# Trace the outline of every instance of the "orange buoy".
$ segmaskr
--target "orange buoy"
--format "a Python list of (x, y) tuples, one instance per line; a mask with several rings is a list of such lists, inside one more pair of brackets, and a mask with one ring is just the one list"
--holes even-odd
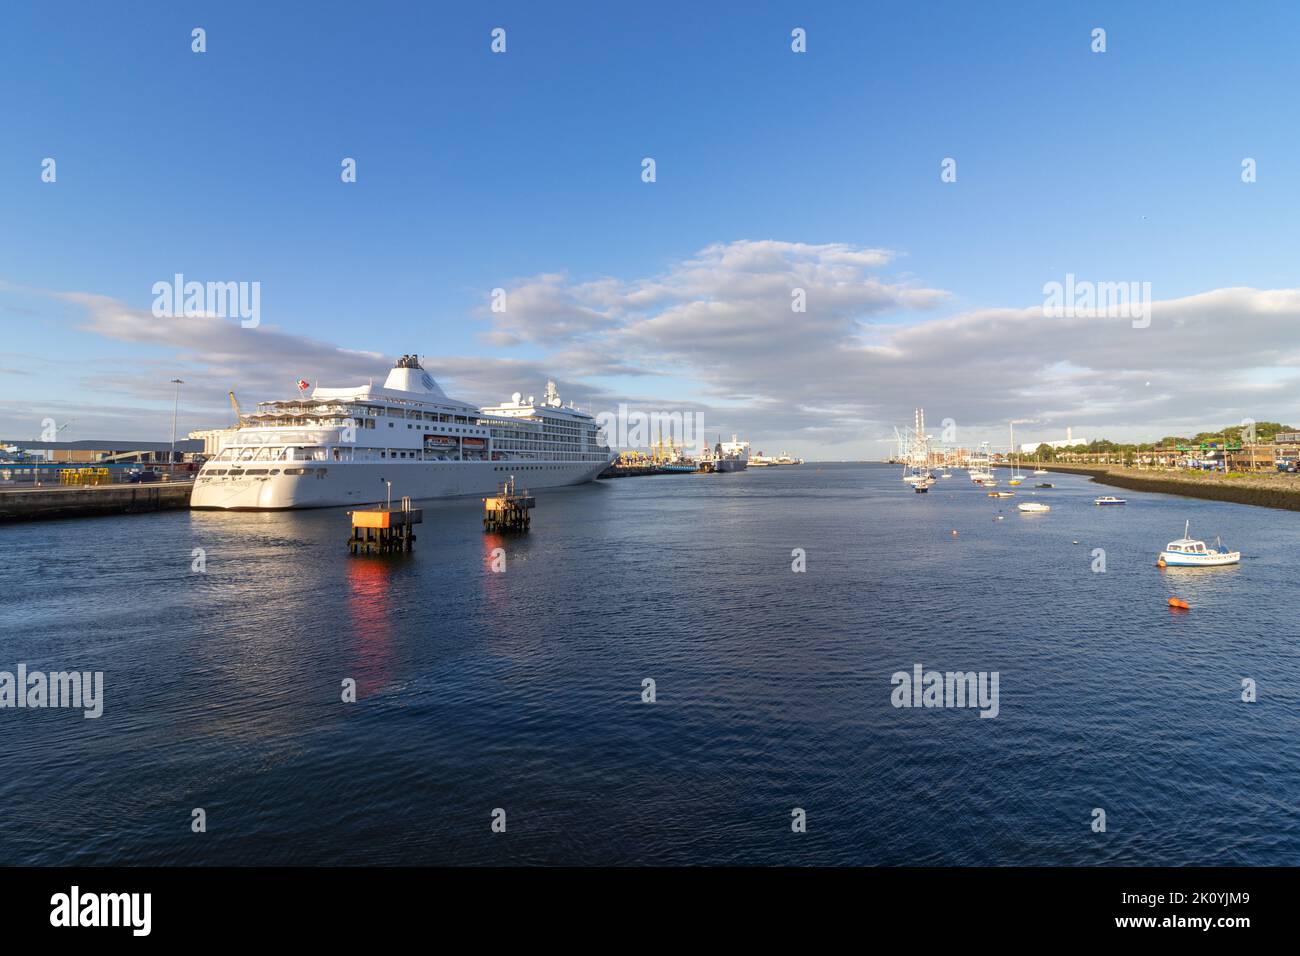
[(1185, 601), (1175, 597), (1168, 598), (1168, 603), (1171, 608), (1183, 609), (1186, 610), (1190, 609), (1190, 605)]
[(1165, 561), (1162, 556), (1157, 559), (1156, 566), (1159, 568), (1165, 568), (1167, 565)]

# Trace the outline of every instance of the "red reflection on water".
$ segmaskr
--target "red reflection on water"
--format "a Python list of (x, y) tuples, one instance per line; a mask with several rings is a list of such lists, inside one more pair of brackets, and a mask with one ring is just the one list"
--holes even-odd
[(355, 557), (347, 561), (348, 607), (352, 623), (351, 630), (359, 672), (356, 676), (358, 696), (381, 688), (390, 681), (392, 673), (392, 630), (391, 609), (393, 605), (391, 562), (382, 558)]
[(511, 550), (509, 546), (510, 538), (498, 533), (485, 533), (483, 537), (483, 586), (485, 605), (490, 608), (507, 609), (510, 595), (505, 578), (508, 572)]

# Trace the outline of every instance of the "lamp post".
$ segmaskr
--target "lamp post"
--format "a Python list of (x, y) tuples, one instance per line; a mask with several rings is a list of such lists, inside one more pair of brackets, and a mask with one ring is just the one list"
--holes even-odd
[(171, 454), (169, 460), (169, 466), (174, 465), (175, 457), (176, 431), (180, 386), (185, 383), (180, 378), (175, 378), (169, 381), (176, 386), (175, 393), (172, 425), (171, 444)]

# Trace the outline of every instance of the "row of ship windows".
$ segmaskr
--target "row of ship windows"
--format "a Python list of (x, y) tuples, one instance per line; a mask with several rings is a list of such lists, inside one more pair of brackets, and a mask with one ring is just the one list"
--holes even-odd
[[(278, 469), (255, 468), (243, 469), (235, 468), (223, 469), (207, 469), (198, 479), (203, 482), (213, 476), (228, 476), (232, 477), (268, 475), (273, 476), (283, 474), (287, 476), (309, 476), (313, 474), (319, 478), (327, 474), (327, 468), (292, 468)], [(513, 464), (493, 466), (495, 471), (511, 473), (534, 470), (561, 470), (569, 465), (529, 465)]]
[[(440, 432), (451, 432), (478, 435), (484, 435), (483, 429), (474, 429), (442, 426), (435, 429)], [(427, 425), (415, 425), (409, 422), (406, 427), (409, 429), (430, 430), (431, 426)], [(373, 427), (373, 421), (369, 421), (366, 427)], [(394, 422), (388, 422), (389, 428), (394, 427)]]
[[(424, 412), (394, 408), (349, 407), (339, 406), (309, 410), (300, 406), (283, 406), (278, 408), (268, 405), (262, 414), (273, 414), (280, 412), (290, 415), (317, 414), (322, 418), (346, 415), (365, 423), (362, 427), (374, 428), (375, 417), (384, 417), (422, 421), (462, 424), (466, 425), (483, 424), (482, 420), (462, 415)], [(583, 429), (594, 429), (590, 423), (573, 423), (551, 419), (540, 419), (539, 424), (549, 433), (576, 433)]]
[(528, 465), (510, 466), (495, 466), (494, 470), (500, 472), (508, 472), (513, 473), (521, 471), (534, 470), (559, 470), (568, 467), (563, 465)]
[[(228, 476), (232, 477), (268, 475), (305, 476), (314, 475), (319, 478), (327, 475), (327, 468), (290, 468), (280, 469), (254, 468), (208, 469), (198, 478), (202, 482), (213, 476)], [(569, 465), (532, 465), (513, 463), (494, 466), (494, 470), (500, 472), (515, 472), (535, 470), (561, 470)]]
[(259, 414), (297, 416), (332, 417), (349, 416), (358, 420), (368, 419), (373, 421), (375, 417), (386, 417), (466, 424), (473, 424), (476, 419), (463, 415), (454, 415), (450, 413), (435, 413), (411, 411), (395, 408), (348, 407), (338, 406), (311, 408), (289, 405), (276, 407), (273, 404), (259, 407)]
[[(208, 476), (224, 476), (228, 474), (233, 477), (244, 475), (252, 476), (261, 475), (281, 475), (281, 469), (252, 468), (248, 469), (230, 468), (232, 469), (206, 469), (203, 475), (198, 476), (200, 481), (206, 480)], [(282, 474), (294, 476), (314, 474), (318, 477), (323, 477), (327, 472), (327, 468), (284, 468)]]

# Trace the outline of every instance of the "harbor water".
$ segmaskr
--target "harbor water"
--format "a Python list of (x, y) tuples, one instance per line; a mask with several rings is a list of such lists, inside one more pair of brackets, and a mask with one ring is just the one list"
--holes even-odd
[[(892, 466), (811, 464), (716, 475), (666, 475), (540, 492), (527, 535), (487, 536), (478, 499), (426, 502), (411, 554), (351, 556), (344, 509), (269, 513), (168, 512), (0, 527), (0, 669), (103, 671), (103, 716), (65, 709), (0, 708), (0, 861), (10, 864), (963, 864), (1300, 865), (1300, 658), (1291, 601), (1300, 513), (1129, 491), (1123, 508), (1092, 505), (1108, 489), (1075, 475), (1029, 476), (1012, 499), (990, 499), (960, 472), (915, 495)], [(924, 670), (998, 673), (999, 709), (894, 707), (892, 674)], [(1243, 551), (1241, 566), (1214, 570), (1157, 570), (1154, 557), (1191, 519), (1191, 535)], [(1017, 502), (1050, 503), (1046, 514), (1019, 514)], [(1258, 700), (1243, 702), (1243, 679), (1255, 682)], [(806, 833), (791, 828), (796, 807), (806, 813)], [(505, 833), (492, 832), (496, 809), (504, 810)]]

